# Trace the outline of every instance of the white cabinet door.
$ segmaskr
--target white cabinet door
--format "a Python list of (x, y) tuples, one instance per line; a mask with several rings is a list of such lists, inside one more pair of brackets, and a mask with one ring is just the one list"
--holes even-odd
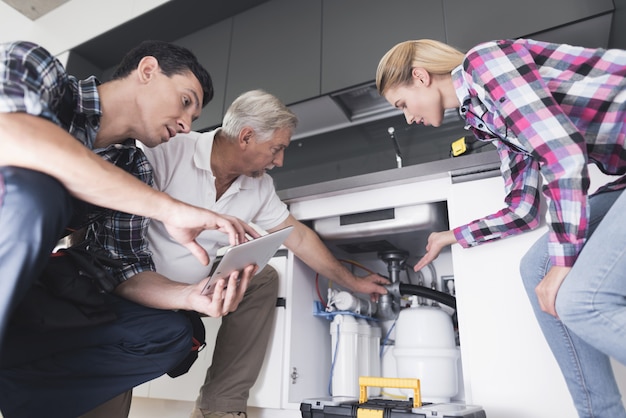
[[(298, 409), (302, 400), (308, 398), (327, 397), (331, 362), (330, 355), (330, 324), (328, 320), (314, 316), (313, 302), (318, 299), (315, 288), (315, 272), (290, 253), (288, 258), (289, 280), (287, 288), (287, 310), (285, 344), (285, 353), (283, 375), (283, 396), (282, 409)], [(322, 277), (320, 286), (326, 286), (327, 282)]]
[[(465, 250), (457, 245), (453, 246), (452, 253), (457, 299), (460, 337), (467, 403), (481, 405), (489, 416), (513, 418), (531, 417), (535, 418), (572, 417), (576, 415), (562, 376), (536, 321), (522, 283), (518, 268), (521, 257), (537, 238), (545, 231), (545, 226), (535, 231)], [(454, 227), (492, 213), (503, 207), (504, 187), (501, 176), (475, 181), (453, 184), (448, 204), (450, 225)]]
[[(250, 390), (248, 405), (252, 407), (267, 408), (272, 408), (277, 409), (281, 407), (281, 388), (284, 383), (283, 361), (285, 328), (285, 307), (277, 307), (275, 311), (274, 323), (265, 357), (264, 363), (256, 383)], [(278, 296), (284, 299), (287, 283), (287, 256), (275, 257), (268, 263), (279, 272), (280, 281)]]
[[(547, 230), (545, 225), (538, 230), (466, 250), (455, 244), (452, 249), (464, 374), (467, 403), (482, 405), (488, 416), (515, 418), (531, 417), (536, 418), (575, 417), (576, 413), (563, 377), (538, 325), (524, 289), (519, 272), (520, 259), (539, 236)], [(501, 176), (453, 185), (448, 203), (450, 224), (453, 228), (503, 208), (504, 188)], [(591, 165), (592, 190), (604, 182), (603, 176)], [(624, 392), (626, 377), (624, 366), (615, 364), (615, 372)]]
[[(559, 370), (535, 319), (522, 284), (518, 269), (519, 261), (526, 250), (545, 229), (540, 230), (469, 249), (463, 249), (457, 245), (453, 246), (452, 251), (458, 309), (459, 328), (465, 380), (466, 399), (468, 403), (481, 405), (490, 416), (546, 418), (576, 416)], [(503, 207), (503, 182), (501, 176), (453, 185), (448, 205), (450, 225), (453, 227), (494, 212)]]

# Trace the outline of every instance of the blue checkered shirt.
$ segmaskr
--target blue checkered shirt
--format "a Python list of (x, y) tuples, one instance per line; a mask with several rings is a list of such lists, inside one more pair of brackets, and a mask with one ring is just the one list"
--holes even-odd
[[(100, 99), (97, 88), (99, 82), (94, 76), (81, 81), (67, 74), (61, 63), (41, 46), (28, 42), (14, 42), (0, 45), (0, 112), (23, 112), (47, 119), (61, 127), (90, 149), (93, 148), (101, 117)], [(143, 217), (91, 206), (85, 223), (90, 223), (87, 236), (93, 244), (106, 249), (113, 258), (124, 260), (123, 267), (113, 272), (118, 281), (123, 281), (142, 271), (154, 271), (154, 267), (146, 238), (146, 232), (149, 220)], [(142, 151), (135, 146), (134, 140), (130, 139), (123, 143), (95, 150), (102, 158), (122, 168), (149, 185), (153, 184), (152, 169)]]

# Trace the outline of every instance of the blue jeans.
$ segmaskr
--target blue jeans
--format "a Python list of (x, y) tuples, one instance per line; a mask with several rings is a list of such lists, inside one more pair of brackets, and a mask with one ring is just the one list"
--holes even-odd
[(538, 322), (563, 374), (580, 418), (625, 418), (626, 414), (610, 362), (610, 356), (626, 365), (626, 223), (623, 218), (626, 211), (626, 193), (619, 191), (590, 196), (590, 235), (575, 264), (563, 283), (557, 295), (556, 308), (559, 320), (540, 310), (535, 292), (535, 288), (551, 266), (547, 251), (548, 234), (541, 237), (530, 249), (521, 261), (520, 272)]

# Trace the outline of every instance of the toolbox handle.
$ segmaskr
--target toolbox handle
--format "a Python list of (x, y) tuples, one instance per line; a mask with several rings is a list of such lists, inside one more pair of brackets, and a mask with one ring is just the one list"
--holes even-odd
[(414, 390), (413, 403), (413, 408), (419, 408), (422, 406), (420, 386), (420, 380), (415, 378), (395, 378), (373, 377), (361, 376), (359, 379), (360, 394), (359, 401), (360, 404), (367, 402), (367, 387), (378, 387), (382, 388), (384, 387), (395, 388), (412, 389)]

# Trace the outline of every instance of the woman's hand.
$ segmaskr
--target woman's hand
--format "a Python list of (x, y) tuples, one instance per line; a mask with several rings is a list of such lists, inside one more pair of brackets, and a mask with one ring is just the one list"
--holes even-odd
[(557, 318), (559, 318), (555, 308), (555, 301), (560, 287), (571, 269), (571, 267), (553, 266), (548, 272), (535, 289), (535, 292), (538, 298), (540, 308), (545, 312)]
[(418, 262), (414, 267), (414, 271), (419, 271), (437, 258), (443, 248), (457, 242), (456, 238), (452, 230), (448, 231), (438, 232), (434, 232), (429, 235), (428, 242), (426, 248), (426, 253)]

